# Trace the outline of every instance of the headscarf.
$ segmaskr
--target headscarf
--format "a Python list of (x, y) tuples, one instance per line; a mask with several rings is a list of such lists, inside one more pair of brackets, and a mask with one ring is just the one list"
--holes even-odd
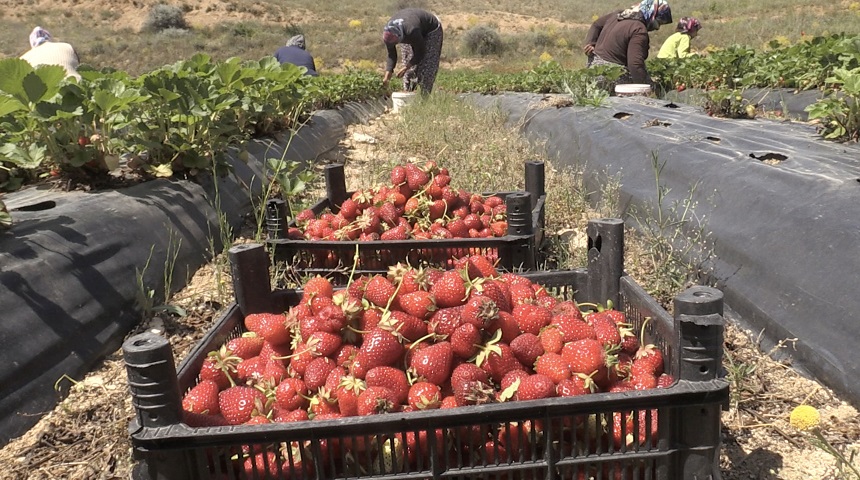
[(697, 31), (701, 28), (701, 24), (696, 18), (692, 17), (682, 17), (679, 21), (677, 25), (676, 30), (683, 33), (689, 33), (693, 31)]
[(405, 33), (402, 24), (404, 20), (402, 19), (391, 19), (383, 30), (383, 41), (388, 44), (395, 44), (401, 42)]
[(36, 26), (30, 34), (29, 39), (30, 44), (32, 49), (52, 39), (51, 34), (46, 30), (39, 26)]
[(295, 46), (300, 48), (304, 50), (306, 48), (305, 39), (303, 35), (299, 34), (292, 37), (287, 41), (286, 46)]

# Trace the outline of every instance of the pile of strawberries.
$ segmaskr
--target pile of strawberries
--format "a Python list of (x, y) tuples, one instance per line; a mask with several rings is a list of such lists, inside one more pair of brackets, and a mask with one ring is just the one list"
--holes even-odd
[(333, 209), (336, 213), (327, 210), (318, 216), (310, 209), (302, 210), (295, 218), (296, 226), (288, 229), (288, 238), (298, 240), (338, 240), (359, 241), (501, 237), (507, 234), (506, 207), (502, 198), (497, 196), (486, 197), (452, 187), (448, 169), (438, 167), (435, 161), (428, 161), (421, 165), (409, 163), (393, 167), (390, 173), (390, 183), (357, 191)]
[[(385, 275), (361, 276), (339, 291), (324, 277), (313, 277), (304, 284), (302, 301), (284, 314), (249, 314), (244, 321), (247, 332), (208, 354), (199, 375), (199, 383), (183, 397), (185, 421), (190, 426), (239, 425), (305, 421), (466, 406), (666, 387), (674, 382), (663, 370), (663, 355), (654, 345), (644, 344), (620, 311), (593, 307), (584, 313), (576, 302), (555, 298), (545, 288), (516, 273), (499, 273), (490, 259), (476, 254), (457, 260), (454, 270), (417, 269), (397, 264)], [(527, 435), (542, 429), (541, 423), (528, 421), (495, 430), (461, 427), (457, 433), (469, 437), (461, 445), (478, 445), (484, 452), (445, 452), (460, 455), (479, 454), (503, 460), (531, 447), (522, 444)], [(565, 427), (614, 431), (615, 448), (657, 438), (656, 410), (624, 413), (614, 414), (615, 425), (594, 426), (594, 418), (571, 418)], [(419, 454), (427, 455), (426, 433), (395, 438), (372, 455), (385, 457), (381, 465), (414, 465)], [(248, 471), (287, 468), (276, 460), (287, 456), (266, 450), (244, 458)], [(357, 459), (367, 458), (368, 444), (343, 440), (326, 448), (337, 449), (336, 459), (347, 453)], [(291, 444), (292, 468), (301, 460), (301, 444)], [(446, 445), (441, 431), (436, 432), (440, 445)], [(637, 439), (634, 425), (640, 425)]]

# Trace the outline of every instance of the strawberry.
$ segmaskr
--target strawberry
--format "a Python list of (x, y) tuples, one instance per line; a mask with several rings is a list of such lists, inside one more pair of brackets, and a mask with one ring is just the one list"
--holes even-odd
[(505, 374), (512, 370), (525, 369), (525, 367), (519, 362), (508, 344), (502, 343), (495, 343), (482, 347), (483, 351), (479, 354), (478, 361), (480, 365), (490, 376), (494, 382), (500, 383)]
[(329, 374), (336, 366), (335, 362), (330, 357), (316, 357), (307, 364), (303, 377), (307, 388), (312, 391), (315, 391), (324, 385)]
[(280, 467), (276, 453), (271, 452), (259, 453), (245, 459), (243, 463), (244, 472), (247, 478), (278, 478)]
[(606, 358), (606, 354), (601, 343), (595, 339), (584, 339), (565, 344), (562, 350), (561, 354), (568, 363), (572, 373), (582, 373), (589, 376), (595, 372), (605, 375), (607, 371)]
[(510, 284), (509, 288), (511, 296), (511, 304), (513, 309), (517, 305), (526, 303), (531, 304), (535, 303), (535, 293), (531, 286), (517, 283), (519, 284)]
[(395, 393), (388, 388), (377, 386), (369, 386), (358, 396), (357, 403), (357, 415), (363, 416), (397, 411), (399, 404)]
[(472, 324), (480, 329), (484, 329), (494, 320), (498, 317), (499, 312), (499, 308), (495, 302), (488, 296), (482, 295), (477, 292), (473, 292), (463, 306), (461, 317), (462, 322)]
[(410, 387), (405, 372), (397, 368), (385, 366), (371, 368), (366, 375), (365, 380), (367, 387), (386, 387), (394, 393), (397, 404), (403, 404), (407, 402)]
[(485, 279), (485, 280), (476, 285), (474, 294), (486, 296), (493, 300), (500, 311), (511, 312), (511, 305), (509, 295), (509, 291), (507, 294), (507, 285), (503, 282)]
[(555, 325), (550, 324), (550, 325), (542, 329), (538, 336), (545, 352), (550, 353), (560, 353), (564, 343), (563, 339), (563, 335), (560, 329)]
[(428, 321), (427, 329), (428, 333), (433, 333), (439, 335), (451, 335), (454, 331), (462, 322), (462, 313), (463, 307), (452, 307), (450, 308), (441, 308), (435, 311)]
[(597, 340), (601, 342), (607, 348), (619, 346), (622, 339), (617, 324), (609, 317), (600, 312), (587, 315), (585, 319), (588, 324), (594, 329)]
[(333, 399), (336, 399), (336, 394), (335, 396), (334, 391), (338, 386), (343, 378), (349, 374), (345, 368), (339, 366), (335, 366), (329, 373), (326, 377), (326, 380), (323, 386), (325, 389), (331, 393)]
[(349, 297), (353, 299), (360, 300), (364, 298), (364, 293), (367, 283), (371, 277), (367, 275), (362, 275), (357, 278), (354, 278), (352, 282), (347, 286), (347, 290)]
[(409, 359), (409, 368), (412, 374), (417, 377), (422, 378), (426, 381), (438, 385), (442, 385), (449, 377), (451, 373), (453, 356), (453, 349), (450, 343), (446, 341), (442, 341), (425, 347), (417, 351), (413, 351)]
[(426, 171), (423, 170), (415, 164), (405, 164), (406, 176), (406, 184), (414, 191), (419, 191), (429, 182), (430, 178)]
[(264, 343), (264, 339), (253, 332), (245, 332), (242, 336), (229, 340), (226, 345), (231, 355), (244, 359), (259, 355)]
[(393, 310), (389, 312), (384, 313), (377, 326), (380, 328), (388, 330), (395, 334), (400, 338), (409, 342), (415, 341), (426, 335), (427, 329), (427, 324), (422, 320), (405, 312)]
[(658, 379), (651, 372), (642, 372), (632, 369), (629, 381), (635, 390), (644, 390), (657, 388), (658, 384)]
[(393, 167), (390, 173), (390, 180), (393, 185), (398, 185), (406, 182), (407, 175), (406, 174), (406, 169), (403, 165), (398, 165)]
[(255, 332), (264, 339), (269, 342), (276, 345), (287, 343), (291, 340), (291, 333), (287, 325), (287, 319), (285, 315), (268, 314), (261, 316)]
[(330, 392), (324, 388), (321, 388), (311, 397), (308, 409), (309, 416), (315, 419), (325, 415), (338, 413), (338, 409), (336, 401), (331, 396)]
[(302, 301), (304, 302), (315, 297), (333, 298), (334, 289), (331, 281), (327, 278), (318, 275), (311, 278), (306, 281), (303, 287), (303, 297)]
[(358, 415), (358, 401), (359, 395), (368, 387), (366, 382), (351, 375), (346, 375), (340, 379), (339, 383), (332, 391), (332, 396), (337, 400), (339, 412), (344, 416), (354, 416)]
[(631, 449), (648, 448), (657, 444), (658, 438), (658, 414), (656, 409), (652, 410), (641, 410), (634, 412), (613, 412), (613, 425), (612, 429), (615, 448), (619, 449), (624, 445)]
[(344, 367), (348, 369), (351, 365), (354, 358), (358, 351), (358, 347), (354, 345), (350, 344), (343, 344), (340, 349), (336, 353), (334, 358), (336, 365)]
[(632, 370), (634, 368), (641, 368), (642, 371), (650, 373), (656, 377), (662, 374), (664, 370), (662, 353), (659, 348), (652, 344), (643, 345), (643, 344), (636, 353), (634, 358)]
[(450, 337), (450, 341), (454, 355), (462, 359), (467, 360), (475, 356), (478, 351), (478, 345), (481, 341), (481, 331), (478, 327), (471, 323), (463, 323), (452, 332)]
[(274, 420), (275, 422), (284, 423), (292, 422), (305, 421), (310, 420), (309, 415), (307, 410), (303, 408), (293, 410), (286, 410), (276, 409)]
[[(473, 405), (493, 402), (495, 399), (495, 391), (489, 383), (487, 373), (475, 365), (470, 363), (464, 363), (457, 366), (451, 374), (451, 385), (454, 392), (455, 404), (458, 406)], [(443, 404), (442, 408), (445, 408), (445, 399), (443, 399)]]
[(447, 230), (451, 233), (454, 238), (468, 238), (469, 229), (466, 225), (464, 220), (458, 218), (451, 221), (447, 224)]
[(510, 347), (514, 355), (521, 364), (530, 368), (535, 365), (536, 360), (544, 353), (543, 347), (538, 336), (532, 333), (523, 333), (510, 342)]
[(429, 382), (417, 382), (409, 388), (407, 399), (410, 406), (417, 410), (423, 410), (436, 409), (440, 408), (442, 400), (441, 388), (437, 385)]
[(218, 400), (219, 386), (215, 381), (209, 380), (203, 380), (191, 389), (185, 395), (182, 400), (182, 406), (185, 411), (199, 414), (218, 415), (220, 411)]
[(313, 356), (331, 357), (337, 352), (338, 352), (342, 345), (342, 339), (340, 335), (323, 331), (315, 331), (306, 339), (306, 348), (310, 349)]
[(295, 222), (298, 224), (307, 224), (311, 220), (316, 218), (316, 214), (310, 209), (305, 209), (298, 213), (295, 218)]
[(546, 376), (552, 379), (555, 384), (559, 384), (563, 381), (571, 378), (571, 372), (567, 361), (560, 354), (548, 352), (540, 356), (535, 363), (535, 372)]
[(572, 315), (576, 320), (584, 321), (584, 317), (575, 302), (571, 300), (565, 300), (558, 303), (551, 309), (553, 316), (565, 314), (566, 315)]
[(563, 341), (566, 343), (584, 339), (596, 339), (597, 335), (592, 326), (572, 315), (564, 314), (560, 314), (552, 317), (550, 324), (556, 326), (563, 333)]
[(352, 373), (357, 377), (363, 379), (368, 371), (372, 368), (379, 366), (390, 366), (402, 356), (403, 352), (403, 348), (395, 335), (388, 331), (380, 328), (376, 328), (364, 335), (364, 340), (354, 360)]
[(233, 384), (236, 376), (236, 367), (242, 359), (240, 357), (232, 356), (226, 354), (226, 348), (221, 350), (210, 352), (204, 360), (199, 373), (200, 380), (211, 380), (216, 382), (220, 389), (224, 389)]
[(490, 323), (486, 330), (490, 332), (501, 331), (501, 340), (504, 342), (510, 342), (520, 334), (520, 329), (513, 315), (505, 311), (500, 311), (497, 319)]
[(260, 381), (264, 378), (266, 365), (269, 361), (262, 357), (257, 356), (241, 361), (236, 368), (236, 379), (240, 382), (256, 382)]
[(550, 310), (545, 307), (539, 305), (526, 303), (522, 303), (514, 306), (512, 313), (515, 320), (519, 328), (522, 333), (531, 333), (537, 336), (543, 328), (550, 324), (552, 317)]
[(535, 374), (522, 378), (516, 394), (516, 398), (521, 401), (534, 400), (548, 398), (556, 396), (556, 386), (552, 379), (544, 375), (539, 374)]
[(408, 227), (401, 225), (397, 225), (383, 232), (380, 236), (380, 240), (387, 241), (392, 241), (407, 240), (409, 237), (410, 231)]
[(348, 198), (341, 203), (339, 214), (348, 221), (353, 221), (357, 216), (359, 212), (359, 205), (354, 199)]
[(437, 309), (435, 298), (429, 291), (420, 290), (400, 296), (398, 304), (404, 312), (423, 320), (428, 319)]
[(656, 388), (668, 388), (672, 386), (675, 382), (675, 378), (671, 375), (664, 373), (657, 378), (657, 384)]
[(183, 410), (182, 415), (182, 422), (191, 427), (205, 427), (228, 426), (229, 424), (225, 418), (220, 414), (214, 415), (195, 413)]
[(244, 386), (235, 386), (219, 392), (219, 407), (221, 413), (230, 425), (239, 425), (248, 421), (251, 417), (254, 410), (265, 404), (267, 400), (263, 393), (259, 390), (255, 388)]
[(436, 304), (442, 308), (459, 306), (464, 304), (467, 298), (467, 290), (466, 283), (462, 276), (460, 271), (454, 270), (450, 270), (444, 272), (440, 278), (431, 286), (431, 291), (436, 299)]
[(374, 275), (367, 283), (365, 287), (364, 296), (369, 302), (379, 307), (385, 308), (394, 296), (396, 288), (392, 282), (387, 278), (381, 275)]
[(501, 221), (495, 221), (491, 223), (489, 228), (491, 233), (493, 237), (503, 237), (507, 235), (508, 229), (508, 222), (503, 220)]
[(289, 377), (280, 382), (275, 389), (275, 396), (276, 406), (284, 410), (289, 411), (299, 409), (306, 409), (308, 406), (308, 401), (306, 397), (310, 396), (310, 391), (306, 386), (303, 380), (296, 378)]

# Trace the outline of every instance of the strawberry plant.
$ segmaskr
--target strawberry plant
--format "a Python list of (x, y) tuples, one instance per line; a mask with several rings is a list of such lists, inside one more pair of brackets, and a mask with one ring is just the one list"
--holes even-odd
[(828, 96), (806, 108), (810, 119), (817, 119), (821, 121), (821, 131), (825, 138), (857, 141), (860, 137), (860, 67), (851, 70), (840, 68), (833, 71), (833, 75), (826, 80)]

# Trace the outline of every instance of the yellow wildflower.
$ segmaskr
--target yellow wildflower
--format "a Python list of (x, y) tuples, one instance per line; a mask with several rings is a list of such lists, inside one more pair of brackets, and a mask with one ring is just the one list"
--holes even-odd
[(361, 20), (354, 19), (349, 21), (349, 27), (352, 28), (356, 29), (361, 27), (363, 25), (362, 24)]
[(793, 409), (790, 415), (790, 424), (797, 429), (804, 431), (810, 430), (818, 426), (820, 421), (820, 414), (816, 408), (808, 405), (799, 405)]
[(552, 60), (553, 59), (552, 55), (545, 51), (540, 55), (539, 60), (542, 62), (547, 62)]

